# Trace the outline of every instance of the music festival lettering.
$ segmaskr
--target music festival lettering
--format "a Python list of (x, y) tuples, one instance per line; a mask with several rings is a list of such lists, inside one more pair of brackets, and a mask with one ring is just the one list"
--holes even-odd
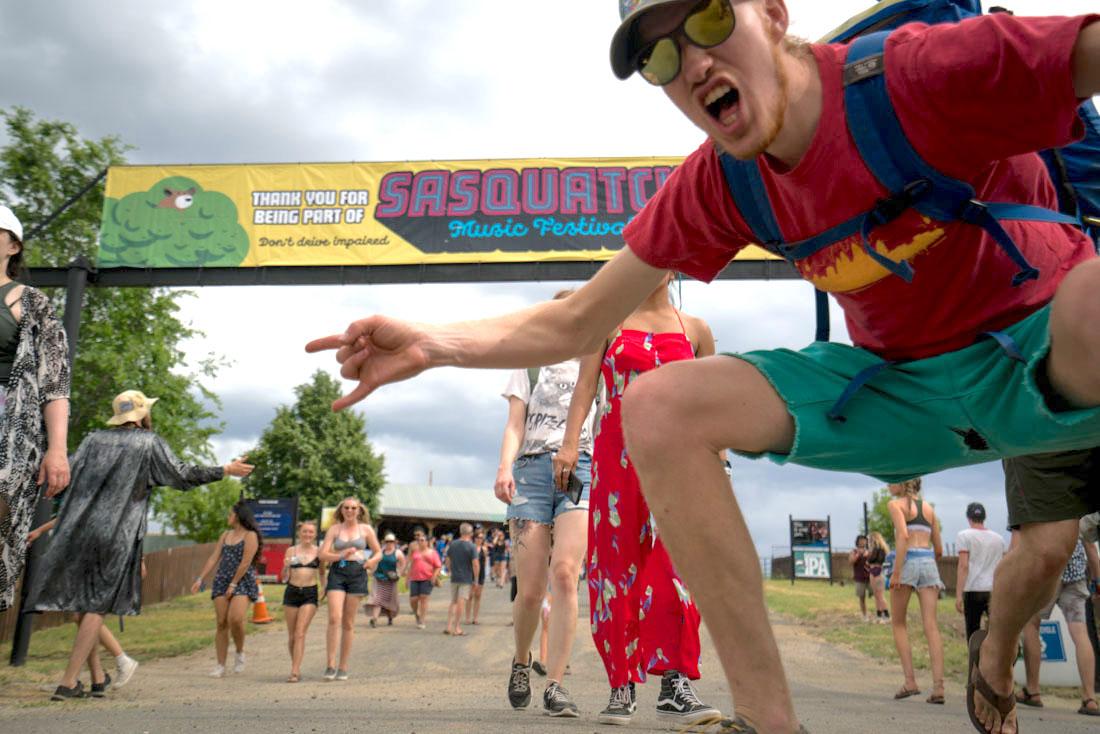
[(387, 173), (379, 184), (374, 218), (424, 252), (535, 251), (548, 249), (547, 239), (554, 239), (553, 250), (596, 250), (621, 248), (623, 227), (640, 211), (674, 170), (670, 165), (629, 167), (607, 166), (505, 168), (448, 170), (394, 171)]

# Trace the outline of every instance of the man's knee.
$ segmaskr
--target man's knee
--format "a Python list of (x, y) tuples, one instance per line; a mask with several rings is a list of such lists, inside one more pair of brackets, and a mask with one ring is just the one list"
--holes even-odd
[(1038, 523), (1026, 525), (1021, 528), (1018, 550), (1021, 558), (1030, 558), (1032, 565), (1032, 579), (1037, 582), (1048, 581), (1059, 578), (1063, 572), (1076, 545), (1078, 526), (1073, 520), (1054, 523)]
[(1100, 299), (1094, 297), (1100, 287), (1100, 260), (1090, 260), (1078, 265), (1067, 275), (1059, 286), (1053, 306), (1052, 317), (1057, 323), (1058, 332), (1072, 339), (1082, 348), (1100, 350)]
[[(685, 437), (691, 430), (690, 421), (681, 421), (682, 403), (682, 393), (678, 392), (675, 380), (668, 375), (673, 370), (657, 370), (640, 375), (630, 385), (623, 398), (622, 405), (622, 418), (623, 428), (631, 453), (646, 453), (666, 451), (671, 448), (676, 437)], [(676, 425), (676, 431), (667, 430), (670, 425)]]

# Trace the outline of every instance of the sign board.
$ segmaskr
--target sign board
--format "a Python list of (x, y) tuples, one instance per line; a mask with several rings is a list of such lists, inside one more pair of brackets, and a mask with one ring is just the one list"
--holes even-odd
[(793, 554), (795, 578), (829, 579), (831, 571), (831, 557), (828, 551), (818, 550), (794, 549)]
[[(100, 231), (99, 268), (135, 268), (406, 265), (474, 263), (586, 262), (607, 260), (623, 246), (622, 229), (649, 201), (683, 159), (671, 158), (616, 158), (530, 159), (364, 163), (162, 166), (117, 166), (109, 168)], [(737, 253), (738, 260), (778, 259), (754, 246)]]
[(327, 507), (322, 507), (321, 514), (321, 518), (320, 533), (325, 533), (331, 527), (335, 520), (336, 506)]
[(261, 559), (258, 571), (261, 580), (265, 582), (280, 582), (286, 551), (292, 544), (288, 542), (274, 542), (270, 543), (265, 540)]
[(255, 517), (259, 531), (265, 539), (293, 539), (297, 520), (298, 502), (297, 497), (286, 498), (252, 499), (247, 502)]
[[(1040, 638), (1042, 652), (1040, 670), (1040, 680), (1044, 686), (1075, 687), (1080, 686), (1080, 675), (1078, 671), (1075, 648), (1070, 637), (1063, 613), (1056, 605), (1049, 620), (1045, 620), (1040, 623)], [(1014, 668), (1014, 680), (1021, 685), (1026, 685), (1026, 668), (1022, 656), (1017, 661)]]
[(791, 558), (791, 581), (800, 578), (832, 580), (831, 518), (820, 520), (795, 519), (789, 515)]

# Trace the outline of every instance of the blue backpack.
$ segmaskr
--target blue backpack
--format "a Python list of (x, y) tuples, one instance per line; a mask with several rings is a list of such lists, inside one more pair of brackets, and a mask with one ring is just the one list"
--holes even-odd
[[(984, 228), (1020, 269), (1011, 282), (1014, 287), (1039, 276), (1001, 225), (1000, 220), (1025, 220), (1075, 224), (1085, 230), (1100, 246), (1100, 116), (1090, 99), (1078, 109), (1086, 131), (1084, 139), (1065, 148), (1040, 152), (1058, 192), (1060, 212), (1013, 202), (979, 202), (970, 184), (945, 175), (928, 165), (912, 147), (897, 118), (887, 92), (882, 51), (890, 31), (909, 22), (939, 23), (954, 22), (982, 13), (980, 0), (886, 0), (850, 20), (824, 39), (829, 42), (850, 42), (844, 76), (847, 125), (865, 164), (891, 195), (866, 212), (799, 243), (783, 240), (756, 161), (740, 161), (723, 152), (719, 157), (734, 203), (763, 248), (794, 263), (838, 241), (859, 234), (866, 254), (892, 273), (910, 282), (913, 275), (911, 265), (881, 256), (870, 243), (870, 232), (912, 208), (933, 219), (945, 222), (960, 220)], [(829, 340), (828, 301), (825, 293), (817, 290), (817, 340)]]

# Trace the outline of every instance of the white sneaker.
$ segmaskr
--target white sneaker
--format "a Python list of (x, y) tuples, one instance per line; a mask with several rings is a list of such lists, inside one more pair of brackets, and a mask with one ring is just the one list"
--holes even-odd
[(139, 662), (124, 654), (117, 659), (116, 678), (113, 684), (115, 688), (121, 688), (127, 684), (139, 666)]
[(242, 673), (245, 668), (245, 663), (246, 661), (244, 652), (237, 652), (235, 655), (235, 661), (233, 669), (233, 673)]
[(223, 678), (226, 673), (224, 665), (217, 665), (209, 675), (209, 677), (218, 678)]

